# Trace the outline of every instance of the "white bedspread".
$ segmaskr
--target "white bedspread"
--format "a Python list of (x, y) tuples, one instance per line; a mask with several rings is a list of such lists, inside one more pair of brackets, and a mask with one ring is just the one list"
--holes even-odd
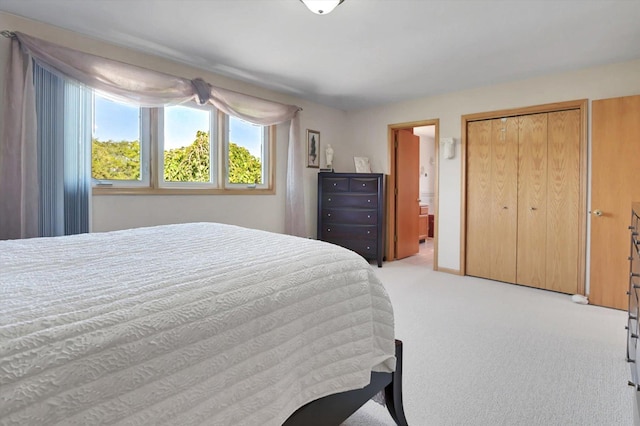
[(300, 406), (326, 395), (367, 385), (371, 370), (392, 371), (394, 367), (393, 313), (388, 296), (367, 262), (354, 253), (330, 244), (221, 224), (197, 223), (74, 236), (0, 242), (0, 424), (39, 425), (67, 424), (88, 425), (102, 424), (247, 425), (279, 425)]

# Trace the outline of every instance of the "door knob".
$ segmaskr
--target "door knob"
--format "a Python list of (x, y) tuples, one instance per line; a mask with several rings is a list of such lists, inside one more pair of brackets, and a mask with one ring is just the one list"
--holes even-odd
[(603, 212), (599, 209), (597, 209), (592, 212), (595, 216), (599, 217), (603, 215)]

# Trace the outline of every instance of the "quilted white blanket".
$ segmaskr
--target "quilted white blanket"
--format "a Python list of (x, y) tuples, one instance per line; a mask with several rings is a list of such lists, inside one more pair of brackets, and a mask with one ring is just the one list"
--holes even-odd
[(395, 365), (393, 315), (388, 296), (367, 262), (354, 253), (327, 243), (221, 224), (197, 223), (64, 237), (0, 242), (0, 424), (39, 425), (67, 424), (88, 425), (111, 423), (127, 425), (152, 424), (279, 425), (301, 405), (329, 394), (362, 387), (369, 382), (370, 371), (392, 371)]

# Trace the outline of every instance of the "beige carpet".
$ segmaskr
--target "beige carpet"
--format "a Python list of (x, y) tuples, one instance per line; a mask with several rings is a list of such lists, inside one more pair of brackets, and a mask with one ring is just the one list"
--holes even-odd
[[(626, 312), (572, 303), (570, 296), (551, 292), (475, 278), (435, 272), (417, 257), (385, 264), (382, 268), (373, 267), (386, 287), (394, 305), (397, 337), (404, 341), (404, 405), (409, 426), (456, 425), (632, 425), (634, 389), (626, 385), (631, 373), (625, 360)], [(384, 407), (370, 401), (342, 426), (390, 426), (395, 425)]]

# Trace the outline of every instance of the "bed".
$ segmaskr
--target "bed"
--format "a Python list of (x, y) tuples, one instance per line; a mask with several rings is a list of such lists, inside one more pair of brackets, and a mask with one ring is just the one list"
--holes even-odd
[(45, 424), (132, 424), (283, 425), (338, 424), (381, 389), (392, 417), (400, 425), (406, 425), (401, 400), (401, 342), (394, 340), (393, 313), (388, 296), (367, 262), (356, 254), (332, 244), (246, 228), (213, 223), (188, 223), (91, 234), (0, 242), (0, 424), (40, 425)]

